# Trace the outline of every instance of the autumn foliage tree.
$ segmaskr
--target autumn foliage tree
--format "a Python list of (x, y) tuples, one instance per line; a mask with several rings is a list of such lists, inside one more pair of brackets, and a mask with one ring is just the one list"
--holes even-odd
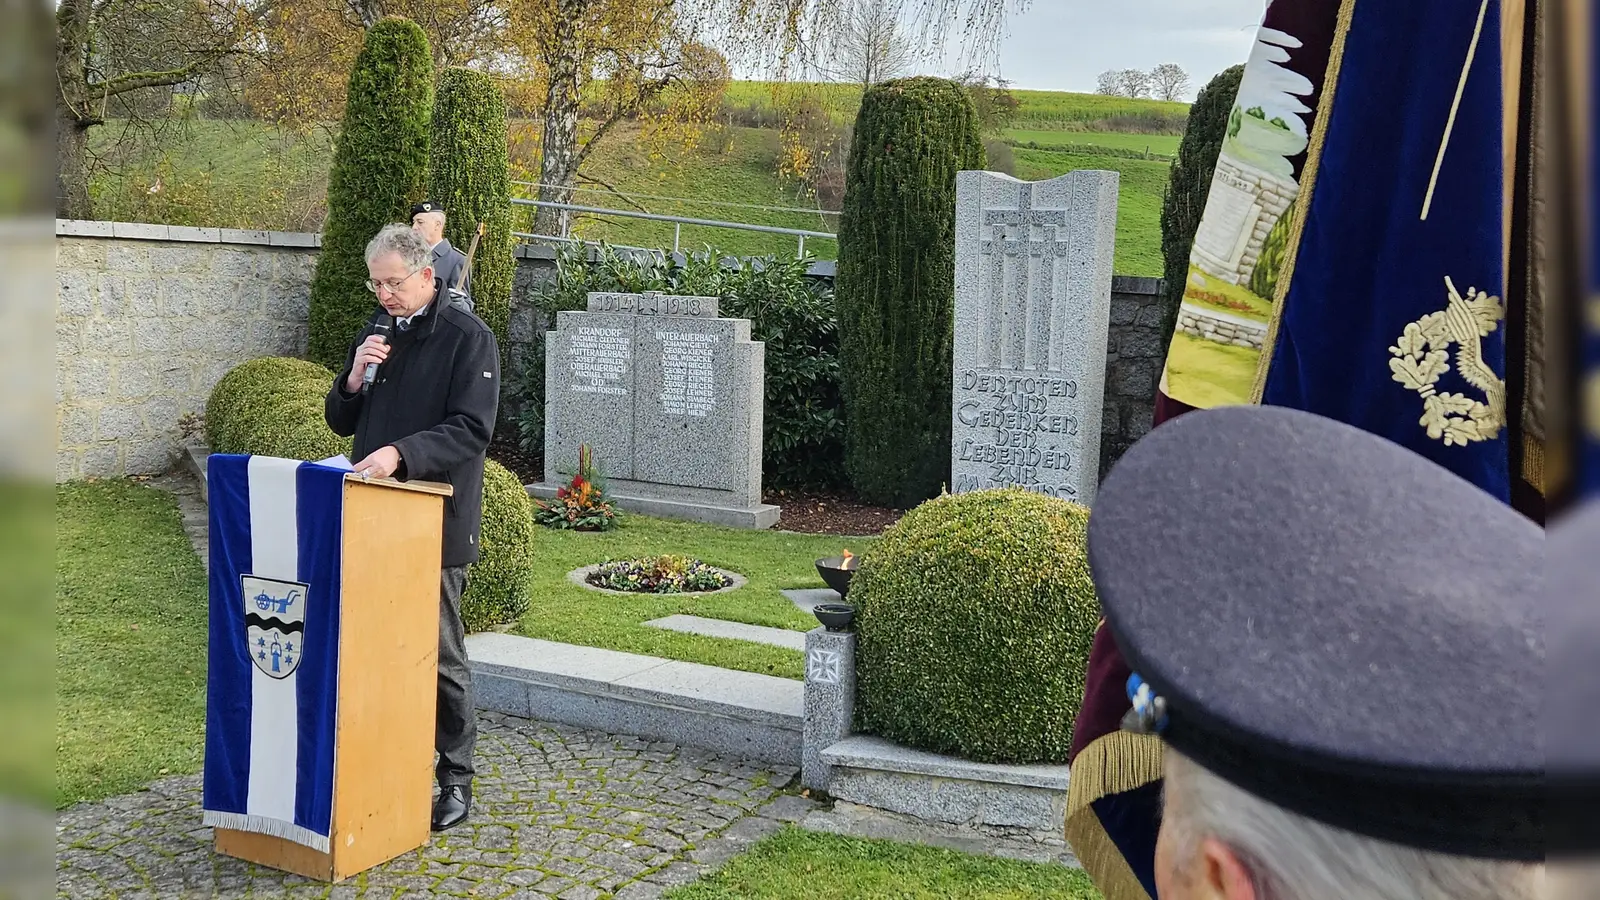
[(246, 53), (248, 36), (275, 7), (276, 0), (153, 0), (137, 3), (114, 0), (61, 0), (56, 7), (55, 106), (57, 149), (56, 209), (58, 218), (93, 218), (89, 191), (91, 130), (115, 116), (149, 117), (162, 107), (176, 86), (195, 83), (216, 71), (223, 60)]
[(337, 371), (342, 368), (350, 344), (373, 309), (374, 299), (366, 286), (365, 246), (385, 224), (409, 220), (409, 207), (420, 196), (427, 170), (434, 91), (434, 70), (428, 42), (421, 28), (409, 20), (393, 17), (377, 22), (369, 31), (348, 80), (346, 104), (328, 188), (328, 214), (311, 291), (309, 349), (311, 359)]

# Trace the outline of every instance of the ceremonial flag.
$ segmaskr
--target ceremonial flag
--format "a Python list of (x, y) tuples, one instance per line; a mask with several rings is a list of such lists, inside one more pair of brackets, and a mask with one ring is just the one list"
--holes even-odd
[(210, 621), (203, 811), (204, 825), (273, 835), (328, 853), (333, 791), (334, 735), (338, 667), (340, 566), (344, 470), (320, 464), (256, 456), (211, 455), (207, 467), (210, 526)]
[(1600, 497), (1600, 136), (1600, 64), (1594, 56), (1600, 47), (1600, 17), (1590, 8), (1587, 24), (1587, 40), (1581, 44), (1585, 52), (1581, 64), (1587, 88), (1586, 121), (1582, 131), (1586, 138), (1583, 161), (1587, 184), (1583, 195), (1588, 214), (1583, 218), (1586, 229), (1584, 296), (1578, 300), (1583, 311), (1579, 348), (1579, 428), (1576, 492), (1584, 500)]
[[(1507, 416), (1505, 136), (1500, 5), (1496, 0), (1275, 0), (1268, 7), (1243, 78), (1191, 255), (1188, 282), (1157, 398), (1157, 423), (1191, 409), (1250, 403), (1290, 406), (1355, 425), (1406, 446), (1507, 501), (1510, 488)], [(1108, 900), (1155, 898), (1154, 851), (1160, 805), (1161, 746), (1157, 737), (1120, 731), (1130, 671), (1103, 624), (1091, 653), (1084, 706), (1075, 728), (1066, 837)]]

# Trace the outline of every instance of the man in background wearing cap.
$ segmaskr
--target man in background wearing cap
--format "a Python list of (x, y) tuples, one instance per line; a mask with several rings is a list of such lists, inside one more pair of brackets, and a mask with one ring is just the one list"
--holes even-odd
[[(412, 226), (430, 245), (433, 255), (433, 265), (436, 276), (442, 280), (447, 290), (453, 288), (467, 266), (466, 256), (451, 244), (443, 235), (446, 222), (446, 211), (437, 201), (424, 201), (412, 206)], [(462, 292), (470, 296), (470, 271), (459, 287)]]
[(1101, 487), (1088, 526), (1088, 557), (1109, 630), (1132, 670), (1126, 731), (1158, 736), (1165, 749), (1165, 781), (1154, 876), (1161, 900), (1533, 900), (1542, 891), (1546, 848), (1544, 708), (1549, 692), (1543, 621), (1545, 555), (1543, 529), (1473, 483), (1387, 439), (1331, 419), (1281, 407), (1237, 406), (1191, 412), (1154, 430), (1121, 459)]

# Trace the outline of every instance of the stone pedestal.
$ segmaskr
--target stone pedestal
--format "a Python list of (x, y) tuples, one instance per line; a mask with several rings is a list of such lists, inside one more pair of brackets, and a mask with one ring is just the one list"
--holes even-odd
[(1015, 486), (1088, 505), (1097, 486), (1119, 175), (1114, 172), (1084, 170), (1034, 184), (995, 173), (971, 171), (958, 174), (953, 394), (952, 493)]
[(820, 625), (806, 634), (804, 698), (804, 718), (801, 779), (803, 786), (815, 790), (827, 790), (832, 774), (832, 767), (823, 761), (823, 752), (850, 734), (854, 711), (856, 634), (849, 632), (830, 632)]

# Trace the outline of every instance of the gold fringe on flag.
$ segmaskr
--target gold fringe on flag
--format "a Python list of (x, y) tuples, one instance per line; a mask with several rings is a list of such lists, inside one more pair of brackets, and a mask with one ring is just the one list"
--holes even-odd
[(1103, 797), (1136, 789), (1163, 778), (1163, 746), (1157, 736), (1118, 731), (1103, 736), (1087, 745), (1076, 757), (1071, 766), (1065, 823), (1066, 839), (1086, 871), (1107, 900), (1150, 900), (1149, 896), (1097, 817), (1092, 804)]

